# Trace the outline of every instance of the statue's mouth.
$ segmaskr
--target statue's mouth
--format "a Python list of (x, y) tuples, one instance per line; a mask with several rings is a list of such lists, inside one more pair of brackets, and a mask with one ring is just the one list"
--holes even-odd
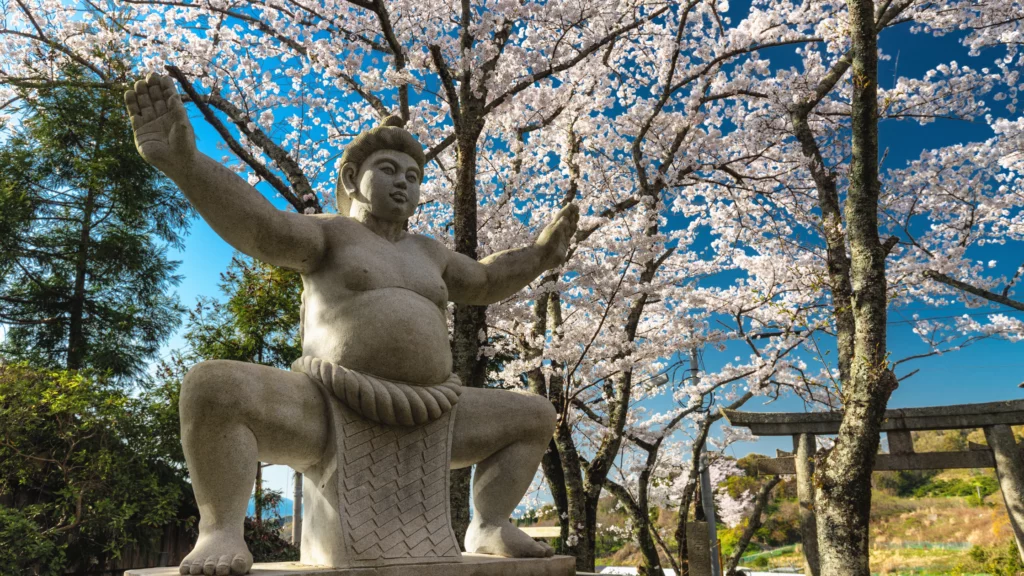
[(399, 203), (404, 203), (408, 202), (408, 194), (404, 192), (400, 191), (395, 191), (390, 194), (391, 199)]

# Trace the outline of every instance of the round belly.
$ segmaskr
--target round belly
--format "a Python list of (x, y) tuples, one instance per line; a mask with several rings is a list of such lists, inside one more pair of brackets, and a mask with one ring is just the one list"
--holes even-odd
[(445, 315), (431, 302), (413, 291), (397, 288), (385, 288), (361, 292), (350, 292), (338, 301), (328, 302), (307, 301), (303, 344), (304, 352), (355, 370), (398, 381), (428, 385), (440, 383), (451, 373), (452, 361)]

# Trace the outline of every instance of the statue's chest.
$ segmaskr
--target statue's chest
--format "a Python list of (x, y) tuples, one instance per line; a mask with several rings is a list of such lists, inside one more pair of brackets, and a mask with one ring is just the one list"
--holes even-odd
[(416, 292), (439, 306), (444, 306), (447, 301), (447, 290), (441, 275), (441, 270), (428, 254), (413, 245), (373, 243), (369, 245), (342, 248), (337, 255), (335, 263), (345, 287), (352, 291), (367, 291), (386, 288), (402, 288)]

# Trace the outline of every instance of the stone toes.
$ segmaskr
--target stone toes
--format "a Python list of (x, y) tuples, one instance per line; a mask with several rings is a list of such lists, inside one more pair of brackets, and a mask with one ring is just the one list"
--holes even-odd
[(201, 560), (195, 560), (191, 563), (190, 570), (190, 574), (193, 576), (198, 576), (203, 574), (203, 564)]
[(186, 576), (190, 574), (190, 569), (191, 563), (187, 561), (183, 561), (179, 567), (179, 575)]
[(554, 550), (551, 546), (544, 542), (539, 541), (535, 541), (540, 549), (542, 553), (541, 553), (540, 557), (550, 557), (554, 555)]
[(215, 576), (216, 570), (216, 557), (210, 557), (206, 559), (203, 565), (203, 574), (206, 576)]
[(219, 559), (216, 568), (216, 576), (228, 576), (231, 571), (231, 555), (222, 555)]
[(249, 567), (245, 558), (240, 555), (236, 555), (231, 563), (231, 574), (238, 576), (242, 576), (248, 572)]

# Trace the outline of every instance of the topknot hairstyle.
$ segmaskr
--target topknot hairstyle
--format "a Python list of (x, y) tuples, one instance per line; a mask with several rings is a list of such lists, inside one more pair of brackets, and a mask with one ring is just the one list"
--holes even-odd
[(412, 157), (419, 167), (422, 176), (426, 160), (422, 145), (418, 141), (411, 133), (404, 129), (405, 122), (400, 116), (390, 115), (383, 120), (380, 125), (360, 133), (347, 146), (340, 159), (340, 168), (336, 185), (336, 203), (339, 214), (348, 216), (352, 202), (343, 187), (342, 172), (348, 163), (355, 164), (357, 169), (373, 153), (382, 150), (392, 150), (404, 153)]

